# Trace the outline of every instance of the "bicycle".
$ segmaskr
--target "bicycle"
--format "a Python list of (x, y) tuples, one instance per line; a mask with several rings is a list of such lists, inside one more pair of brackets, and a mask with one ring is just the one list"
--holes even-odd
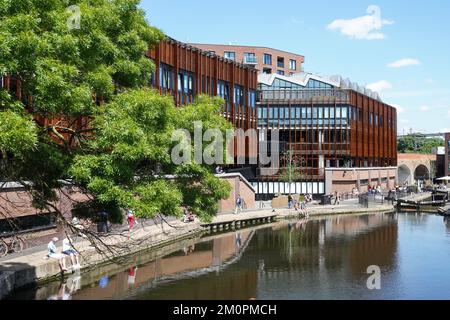
[(21, 252), (24, 248), (25, 246), (25, 242), (17, 236), (9, 237), (10, 241), (6, 240), (8, 238), (0, 238), (0, 257), (6, 256), (9, 252), (13, 252), (13, 253), (17, 252)]

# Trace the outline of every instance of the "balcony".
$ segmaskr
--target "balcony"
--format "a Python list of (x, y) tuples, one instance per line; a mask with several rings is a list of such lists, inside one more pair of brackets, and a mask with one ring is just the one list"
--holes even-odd
[(255, 65), (257, 64), (257, 60), (256, 56), (244, 56), (243, 61), (244, 64)]

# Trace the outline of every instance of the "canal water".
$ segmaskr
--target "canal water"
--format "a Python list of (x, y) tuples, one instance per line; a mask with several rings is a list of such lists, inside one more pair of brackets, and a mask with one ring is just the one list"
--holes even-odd
[[(205, 236), (200, 239), (183, 243), (171, 253), (148, 262), (141, 261), (138, 257), (127, 266), (79, 275), (72, 275), (65, 282), (56, 281), (35, 289), (24, 290), (11, 295), (9, 299), (219, 299), (444, 299), (450, 299), (450, 221), (436, 215), (409, 213), (393, 213), (353, 216), (336, 216), (318, 219), (285, 221), (227, 233)], [(368, 278), (377, 274), (367, 272), (370, 265), (380, 267), (380, 289), (369, 290), (367, 286)], [(368, 283), (377, 283), (372, 277)]]

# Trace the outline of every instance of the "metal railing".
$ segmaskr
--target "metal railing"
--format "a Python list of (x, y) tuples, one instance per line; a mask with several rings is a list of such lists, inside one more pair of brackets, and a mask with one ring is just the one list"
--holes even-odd
[(385, 196), (383, 193), (379, 193), (371, 194), (367, 193), (365, 194), (360, 194), (359, 196), (359, 200), (358, 200), (360, 205), (366, 208), (368, 208), (371, 206), (382, 205), (386, 203)]
[(278, 90), (266, 90), (260, 91), (259, 97), (259, 101), (270, 100), (292, 100), (305, 101), (316, 100), (325, 102), (329, 101), (331, 102), (350, 103), (350, 95), (348, 90), (336, 89), (306, 89), (300, 90), (280, 89)]

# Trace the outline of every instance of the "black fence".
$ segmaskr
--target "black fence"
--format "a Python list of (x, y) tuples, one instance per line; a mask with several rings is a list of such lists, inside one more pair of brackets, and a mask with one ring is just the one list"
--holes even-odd
[(382, 194), (383, 193), (372, 194), (366, 193), (368, 194), (363, 194), (359, 195), (359, 204), (364, 207), (367, 208), (374, 206), (387, 204), (389, 200), (387, 199), (386, 195)]

